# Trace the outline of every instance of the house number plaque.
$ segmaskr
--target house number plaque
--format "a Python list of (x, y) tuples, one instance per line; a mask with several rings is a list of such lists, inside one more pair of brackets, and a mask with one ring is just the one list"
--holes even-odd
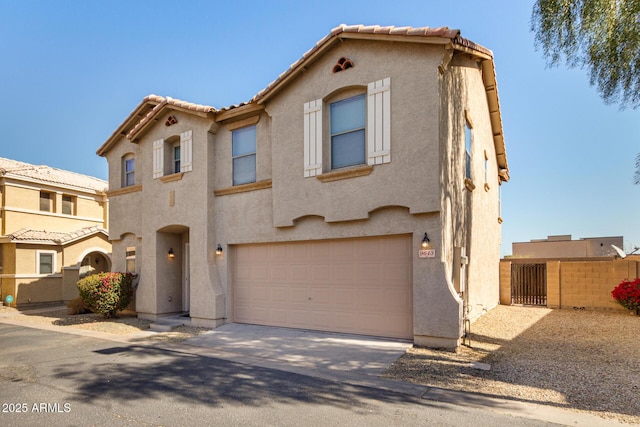
[(428, 249), (426, 250), (419, 250), (419, 258), (435, 258), (436, 254), (436, 253), (435, 249)]

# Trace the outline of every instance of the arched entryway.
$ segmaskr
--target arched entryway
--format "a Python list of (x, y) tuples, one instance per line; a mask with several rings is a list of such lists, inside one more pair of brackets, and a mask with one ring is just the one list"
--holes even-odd
[(109, 257), (106, 253), (100, 251), (94, 250), (83, 255), (80, 261), (79, 277), (82, 278), (92, 274), (96, 274), (104, 272), (109, 272), (111, 269), (111, 261)]
[(190, 309), (190, 271), (189, 236), (189, 228), (181, 225), (171, 225), (158, 230), (156, 234), (156, 277), (158, 313), (188, 313)]

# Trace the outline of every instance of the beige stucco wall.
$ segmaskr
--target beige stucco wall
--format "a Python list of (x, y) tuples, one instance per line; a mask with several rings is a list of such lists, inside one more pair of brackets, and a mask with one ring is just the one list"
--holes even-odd
[[(119, 219), (111, 224), (110, 234), (114, 240), (114, 270), (125, 271), (125, 251), (127, 246), (136, 246), (136, 268), (139, 275), (139, 283), (136, 295), (136, 309), (142, 317), (153, 318), (160, 314), (182, 311), (182, 296), (177, 277), (183, 275), (181, 260), (184, 243), (189, 242), (191, 258), (190, 279), (192, 320), (197, 324), (198, 318), (215, 319), (224, 317), (224, 297), (220, 283), (210, 271), (216, 267), (210, 265), (211, 255), (215, 250), (215, 229), (211, 228), (207, 202), (213, 193), (213, 174), (215, 162), (210, 120), (187, 113), (171, 111), (159, 118), (162, 124), (171, 113), (179, 122), (171, 127), (162, 126), (152, 127), (134, 143), (124, 139), (107, 153), (111, 190), (121, 188), (121, 159), (127, 152), (135, 153), (135, 183), (140, 186), (139, 191), (113, 196), (110, 200), (110, 217)], [(152, 151), (152, 142), (159, 139), (166, 140), (189, 130), (193, 130), (193, 168), (178, 179), (169, 181), (153, 178)], [(168, 261), (167, 252), (172, 246), (177, 257)]]
[[(15, 301), (13, 306), (24, 307), (33, 304), (67, 301), (78, 295), (75, 289), (69, 285), (75, 276), (64, 272), (65, 268), (78, 269), (83, 258), (90, 253), (100, 253), (105, 261), (110, 264), (111, 246), (104, 234), (97, 234), (63, 246), (52, 245), (3, 244), (2, 299), (7, 295), (12, 295)], [(55, 271), (51, 274), (37, 274), (38, 251), (52, 251), (56, 252)], [(105, 269), (110, 269), (108, 264)]]
[[(499, 303), (499, 255), (501, 239), (501, 227), (498, 220), (499, 214), (498, 196), (499, 186), (495, 150), (486, 97), (479, 64), (466, 55), (459, 54), (450, 59), (445, 57), (443, 73), (441, 79), (440, 117), (441, 124), (440, 131), (441, 138), (440, 173), (443, 249), (442, 255), (446, 280), (456, 295), (452, 281), (458, 268), (465, 291), (455, 296), (461, 307), (464, 300), (464, 316), (474, 320)], [(471, 149), (471, 185), (465, 185), (465, 123), (470, 121), (472, 138)], [(468, 263), (458, 265), (455, 256), (456, 248), (467, 257)], [(485, 157), (487, 170), (485, 180)]]
[[(498, 301), (498, 258), (499, 228), (497, 224), (497, 185), (486, 192), (481, 184), (470, 196), (463, 187), (464, 141), (459, 129), (465, 108), (477, 119), (477, 158), (483, 158), (487, 148), (491, 164), (490, 176), (497, 177), (486, 103), (479, 68), (447, 70), (451, 86), (444, 85), (437, 68), (447, 56), (444, 48), (431, 45), (345, 40), (330, 49), (266, 103), (257, 125), (257, 182), (272, 180), (262, 189), (222, 195), (232, 184), (231, 131), (227, 123), (213, 124), (212, 120), (179, 110), (168, 110), (133, 143), (123, 138), (107, 152), (111, 189), (117, 193), (110, 199), (115, 270), (124, 270), (126, 246), (136, 246), (137, 269), (140, 275), (136, 307), (141, 316), (151, 318), (164, 313), (179, 311), (184, 303), (178, 281), (186, 278), (181, 270), (186, 242), (190, 248), (190, 313), (193, 324), (213, 326), (233, 320), (231, 264), (235, 244), (298, 241), (405, 234), (413, 235), (414, 339), (420, 345), (451, 347), (458, 344), (462, 331), (462, 303), (452, 286), (451, 256), (454, 246), (467, 246), (470, 239), (482, 238), (485, 242), (470, 248), (469, 283), (482, 283), (471, 301), (485, 309)], [(374, 81), (391, 78), (391, 163), (374, 166), (370, 175), (329, 182), (304, 177), (303, 152), (303, 103), (321, 98), (328, 101), (344, 90), (359, 90)], [(170, 182), (152, 178), (152, 141), (188, 130), (193, 130), (193, 170)], [(117, 192), (121, 185), (121, 158), (128, 152), (136, 153), (136, 187), (134, 192)], [(423, 233), (428, 232), (436, 258), (418, 258)], [(356, 64), (354, 68), (335, 74), (330, 71), (340, 57), (348, 57)], [(445, 99), (446, 112), (441, 115), (441, 94), (456, 85), (464, 88), (464, 94)], [(179, 122), (169, 128), (163, 125), (169, 113)], [(225, 249), (221, 257), (214, 253), (218, 243)], [(478, 227), (469, 233), (459, 232), (460, 228)], [(175, 258), (167, 259), (169, 247), (174, 249)], [(474, 210), (461, 210), (459, 206), (473, 206)], [(472, 212), (479, 218), (469, 221)]]
[[(96, 226), (106, 229), (107, 225), (104, 212), (106, 208), (106, 200), (103, 195), (90, 195), (67, 189), (63, 190), (55, 187), (42, 187), (43, 190), (52, 192), (55, 196), (52, 202), (53, 208), (51, 212), (40, 211), (40, 188), (28, 186), (22, 183), (12, 183), (5, 180), (4, 189), (3, 234), (13, 233), (24, 228), (36, 230), (44, 230), (60, 232), (69, 232), (76, 231), (82, 228)], [(62, 214), (61, 200), (63, 194), (75, 197), (76, 205), (76, 211), (74, 215), (68, 215)]]
[[(335, 46), (268, 103), (266, 109), (271, 118), (273, 173), (273, 214), (275, 227), (290, 226), (298, 219), (308, 215), (321, 216), (329, 222), (368, 218), (370, 212), (383, 206), (405, 206), (413, 213), (438, 212), (438, 118), (437, 113), (438, 88), (437, 65), (441, 62), (442, 50), (434, 46), (346, 40)], [(322, 98), (326, 100), (339, 91), (353, 87), (365, 88), (367, 84), (389, 77), (391, 82), (391, 163), (375, 166), (369, 177), (322, 183), (315, 177), (303, 178), (303, 103)], [(332, 73), (332, 68), (341, 56), (354, 60), (355, 67), (339, 73)], [(329, 143), (328, 132), (324, 132), (323, 143), (325, 153)], [(325, 173), (329, 166), (325, 161)]]

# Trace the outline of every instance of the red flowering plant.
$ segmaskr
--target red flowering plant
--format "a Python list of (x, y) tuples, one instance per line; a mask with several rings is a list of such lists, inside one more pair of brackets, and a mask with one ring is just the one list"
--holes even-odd
[(613, 298), (622, 306), (630, 310), (640, 310), (640, 278), (636, 278), (632, 280), (625, 279), (617, 286), (613, 289), (612, 294)]
[(128, 273), (111, 272), (113, 273), (103, 273), (91, 275), (84, 278), (77, 282), (80, 297), (87, 308), (96, 313), (102, 314), (105, 318), (114, 317), (117, 311), (124, 310), (131, 302), (133, 295), (133, 282), (135, 275)]

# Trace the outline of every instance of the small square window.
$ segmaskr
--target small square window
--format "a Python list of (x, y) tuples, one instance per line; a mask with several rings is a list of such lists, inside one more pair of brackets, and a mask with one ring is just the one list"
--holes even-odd
[(256, 125), (237, 129), (232, 132), (232, 151), (233, 173), (233, 185), (238, 185), (256, 182)]
[(340, 168), (357, 165), (365, 163), (365, 148), (366, 102), (364, 94), (335, 102), (330, 105), (331, 131), (331, 159), (332, 169)]

